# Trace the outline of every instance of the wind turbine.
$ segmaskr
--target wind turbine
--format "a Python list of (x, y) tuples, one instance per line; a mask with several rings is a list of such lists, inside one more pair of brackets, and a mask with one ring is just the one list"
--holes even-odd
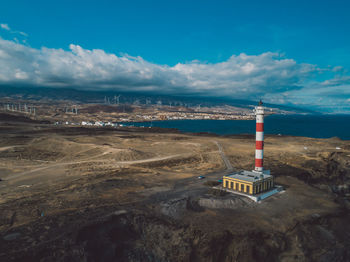
[(122, 96), (120, 95), (116, 96), (115, 96), (117, 103), (118, 107), (119, 105), (119, 98)]

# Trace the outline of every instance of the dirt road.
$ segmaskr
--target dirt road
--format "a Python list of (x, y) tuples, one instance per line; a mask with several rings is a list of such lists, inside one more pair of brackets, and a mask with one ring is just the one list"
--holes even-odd
[(233, 166), (231, 164), (229, 160), (225, 154), (222, 147), (219, 142), (215, 141), (214, 142), (217, 146), (219, 150), (220, 155), (225, 165), (227, 170), (230, 171), (234, 170), (233, 169)]

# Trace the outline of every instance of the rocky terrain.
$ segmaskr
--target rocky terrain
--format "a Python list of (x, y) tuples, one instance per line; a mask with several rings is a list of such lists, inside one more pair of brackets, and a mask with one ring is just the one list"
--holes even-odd
[(253, 202), (249, 199), (212, 189), (216, 181), (234, 169), (253, 169), (255, 141), (253, 136), (225, 136), (180, 134), (174, 130), (165, 130), (150, 128), (127, 128), (111, 129), (105, 128), (59, 127), (38, 121), (2, 114), (0, 120), (0, 261), (350, 261), (350, 201), (350, 142), (337, 139), (316, 139), (300, 137), (267, 136), (265, 142), (265, 165), (276, 178), (276, 183), (284, 186), (285, 191), (271, 197), (260, 203)]

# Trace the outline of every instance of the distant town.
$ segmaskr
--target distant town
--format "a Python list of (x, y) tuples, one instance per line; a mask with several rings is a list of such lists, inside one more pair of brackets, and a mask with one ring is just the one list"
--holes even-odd
[[(236, 107), (228, 105), (215, 106), (187, 105), (172, 103), (164, 105), (159, 102), (154, 104), (149, 103), (141, 104), (136, 99), (136, 103), (120, 103), (117, 101), (113, 104), (107, 99), (102, 103), (74, 103), (70, 101), (43, 100), (39, 101), (35, 100), (13, 99), (4, 99), (0, 100), (1, 110), (8, 113), (22, 115), (32, 119), (49, 122), (56, 125), (73, 125), (103, 127), (114, 127), (133, 122), (146, 122), (172, 120), (251, 120), (255, 118), (250, 107)], [(281, 110), (275, 109), (270, 109), (269, 114), (281, 113)]]
[[(146, 93), (115, 93), (104, 91), (94, 92), (71, 89), (49, 88), (51, 89), (39, 88), (13, 88), (7, 87), (0, 90), (0, 111), (9, 114), (21, 116), (32, 119), (58, 125), (73, 125), (86, 126), (105, 127), (116, 126), (121, 124), (128, 125), (132, 125), (132, 122), (145, 122), (175, 120), (251, 120), (255, 119), (253, 110), (258, 101), (234, 99), (220, 99), (196, 96), (186, 96), (154, 95)], [(268, 104), (268, 111), (266, 111), (266, 116), (273, 114), (306, 114), (311, 112), (307, 110), (278, 105)]]

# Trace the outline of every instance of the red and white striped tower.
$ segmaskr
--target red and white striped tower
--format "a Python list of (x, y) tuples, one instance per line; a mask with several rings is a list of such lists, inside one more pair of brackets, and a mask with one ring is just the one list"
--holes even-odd
[(259, 105), (255, 107), (256, 121), (256, 142), (255, 163), (255, 172), (259, 172), (263, 173), (264, 169), (263, 168), (263, 159), (264, 139), (264, 107), (261, 105), (263, 104), (261, 100), (260, 99)]

